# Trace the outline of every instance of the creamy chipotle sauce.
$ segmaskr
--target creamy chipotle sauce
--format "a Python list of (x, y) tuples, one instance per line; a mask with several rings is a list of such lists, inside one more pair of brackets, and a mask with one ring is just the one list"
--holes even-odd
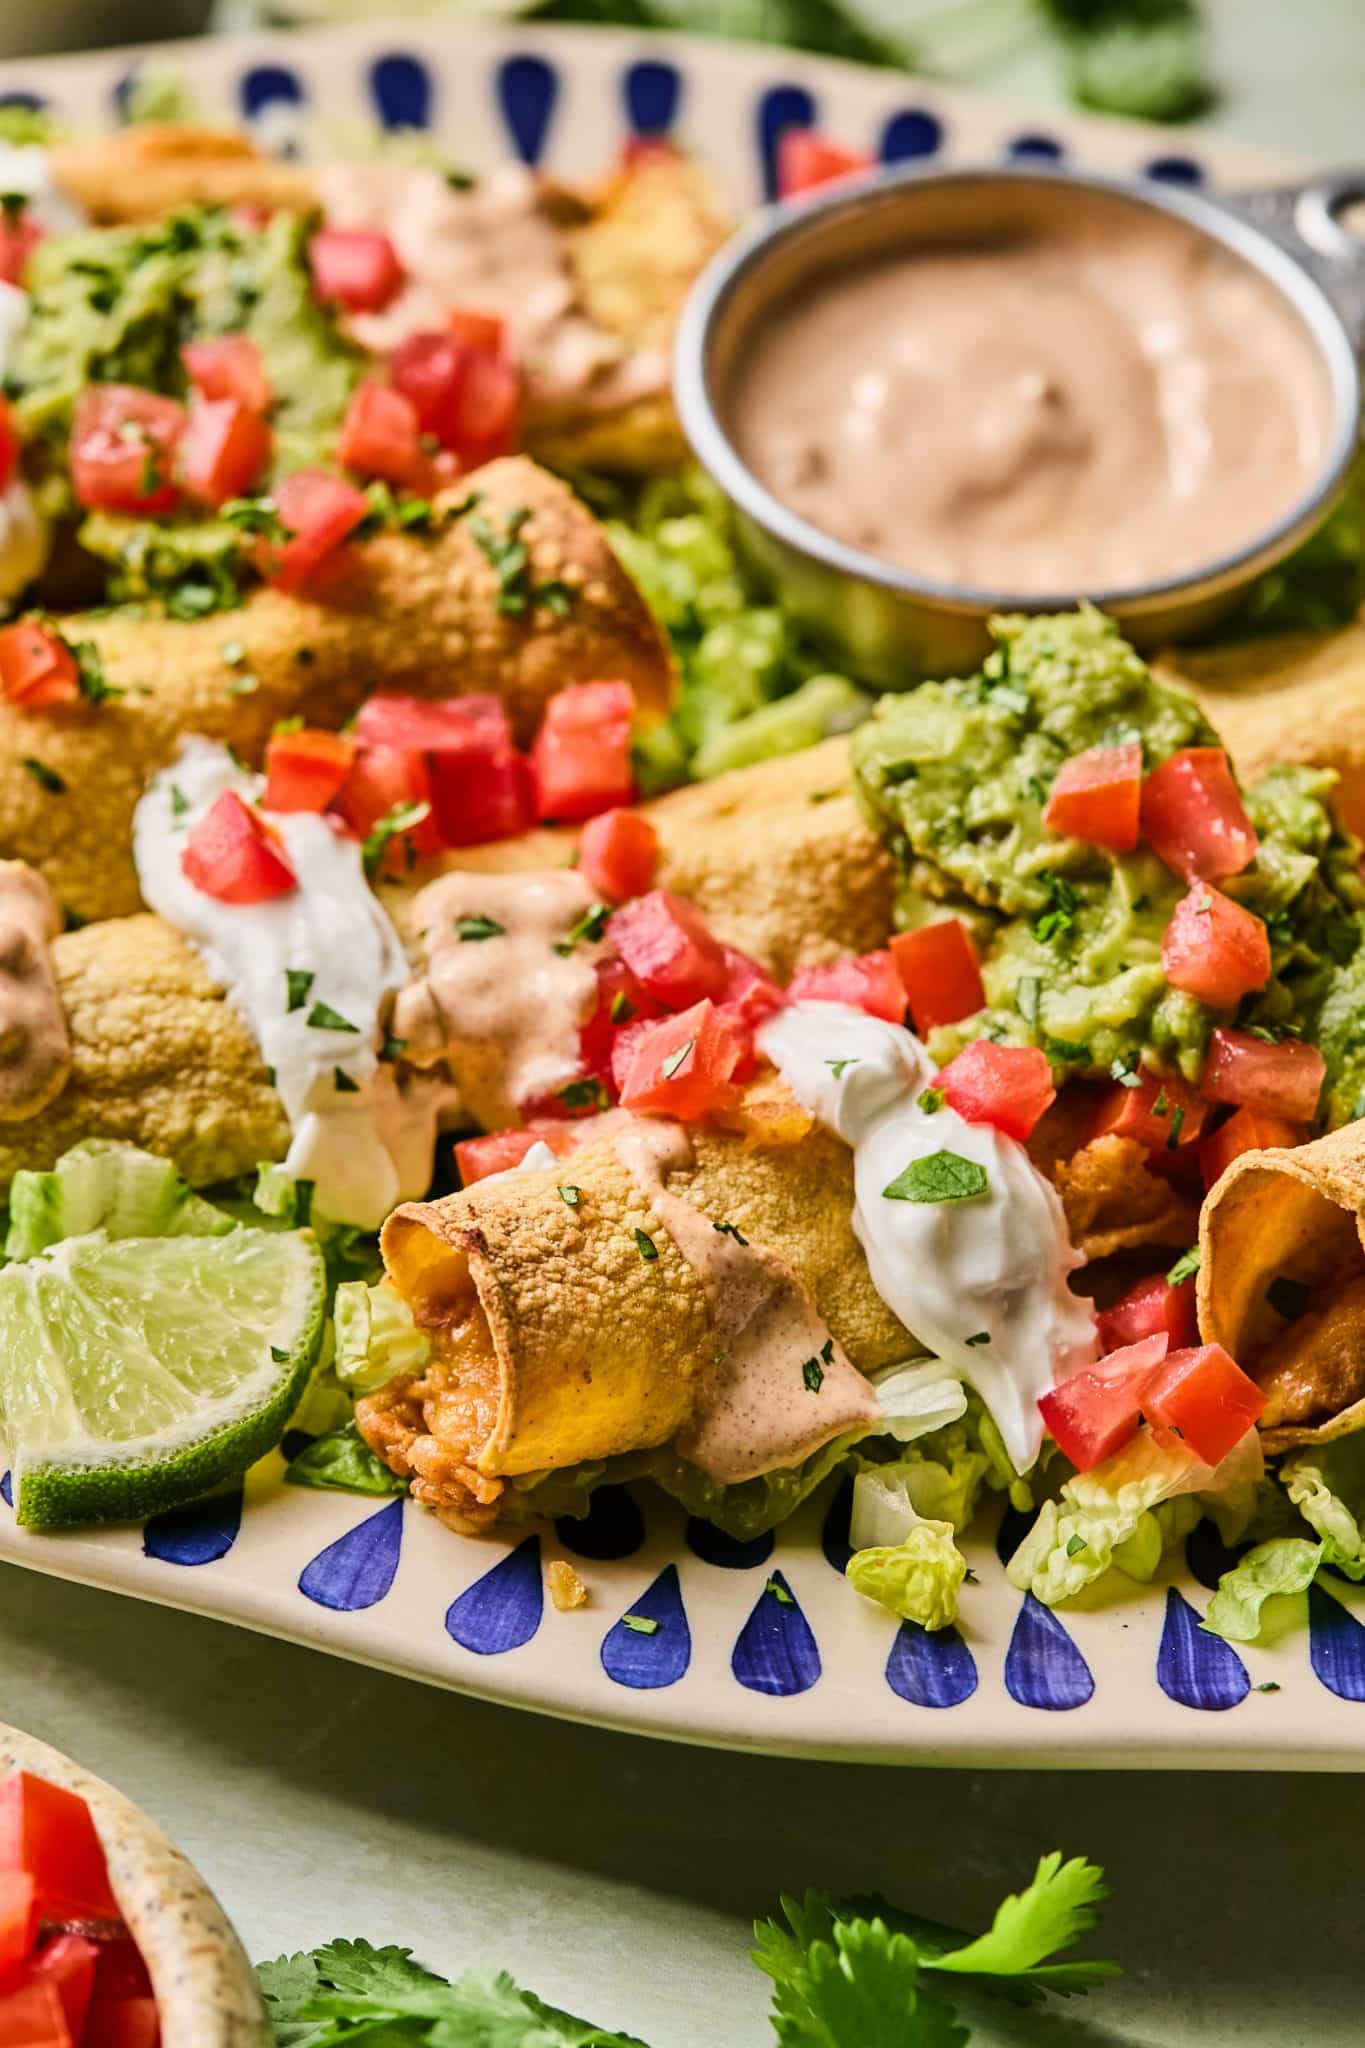
[(50, 951), (51, 942), (62, 929), (62, 916), (43, 877), (23, 862), (0, 861), (0, 1120), (23, 1120), (36, 1114), (60, 1093), (70, 1073), (71, 1047)]
[(1328, 444), (1330, 396), (1315, 347), (1289, 307), (1251, 267), (1181, 223), (1123, 202), (1076, 194), (1053, 219), (994, 242), (909, 247), (827, 276), (791, 295), (756, 330), (729, 386), (727, 419), (741, 455), (777, 499), (823, 532), (928, 580), (1030, 596), (1086, 594), (1172, 578), (1250, 542), (1286, 513), (1316, 475)]

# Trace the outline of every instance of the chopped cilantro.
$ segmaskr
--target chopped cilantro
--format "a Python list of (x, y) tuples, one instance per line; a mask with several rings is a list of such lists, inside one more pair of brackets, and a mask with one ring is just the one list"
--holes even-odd
[(461, 917), (456, 921), (455, 929), (460, 940), (469, 942), (486, 940), (505, 934), (505, 927), (487, 916), (474, 914)]
[(716, 1233), (729, 1236), (739, 1245), (743, 1247), (747, 1246), (748, 1241), (734, 1224), (729, 1222), (714, 1222), (713, 1229)]
[(929, 1115), (936, 1113), (944, 1106), (945, 1092), (941, 1087), (929, 1087), (922, 1091), (917, 1099), (917, 1105), (924, 1114)]
[(171, 819), (181, 819), (187, 814), (190, 808), (190, 804), (182, 789), (177, 784), (171, 783), (169, 789)]
[(617, 990), (612, 998), (609, 1011), (611, 1023), (621, 1024), (630, 1020), (636, 1015), (636, 1009), (623, 990)]
[(601, 902), (594, 903), (580, 920), (570, 929), (568, 951), (579, 941), (598, 942), (603, 937), (607, 921), (612, 913), (611, 906)]
[[(372, 879), (378, 873), (391, 843), (412, 830), (429, 816), (431, 805), (425, 801), (396, 804), (379, 819), (362, 842), (362, 862), (366, 875)], [(416, 855), (410, 843), (409, 851)]]
[(808, 1391), (814, 1394), (818, 1394), (822, 1386), (825, 1375), (823, 1366), (817, 1357), (812, 1356), (804, 1361), (802, 1368), (803, 1384)]
[(653, 1239), (643, 1230), (636, 1228), (633, 1233), (636, 1245), (641, 1257), (648, 1263), (658, 1259), (658, 1249)]
[(385, 1036), (381, 1051), (381, 1058), (392, 1062), (401, 1059), (406, 1050), (408, 1042), (406, 1038), (390, 1035)]
[(338, 1066), (333, 1069), (334, 1086), (337, 1093), (344, 1093), (359, 1092), (359, 1084), (342, 1069)]
[(1036, 1029), (1038, 1025), (1041, 985), (1040, 976), (1029, 974), (1020, 977), (1015, 987), (1016, 1006), (1020, 1014), (1029, 1025)]
[(845, 1071), (851, 1066), (860, 1062), (856, 1056), (836, 1059), (828, 1059), (824, 1062), (831, 1070), (836, 1081), (842, 1078)]
[(302, 1008), (315, 979), (314, 971), (285, 968), (287, 1000), (287, 1012), (293, 1012)]
[(573, 1108), (589, 1107), (604, 1111), (610, 1106), (603, 1082), (593, 1076), (571, 1081), (558, 1091), (558, 1098), (566, 1107)]
[(579, 1206), (581, 1190), (576, 1185), (568, 1184), (560, 1184), (557, 1189), (558, 1194), (568, 1206), (575, 1207)]
[(95, 645), (89, 641), (68, 642), (77, 665), (79, 685), (82, 696), (90, 703), (97, 703), (123, 696), (122, 689), (109, 684), (106, 678), (101, 657)]
[(1135, 1069), (1135, 1062), (1132, 1056), (1118, 1055), (1112, 1060), (1109, 1071), (1111, 1078), (1121, 1085), (1130, 1089), (1142, 1087), (1142, 1077)]
[(533, 600), (529, 574), (529, 553), (520, 533), (531, 515), (529, 506), (514, 507), (505, 514), (504, 531), (500, 536), (483, 513), (468, 518), (468, 531), (495, 572), (497, 584), (496, 610), (501, 616), (525, 615)]
[(1088, 1548), (1086, 1539), (1078, 1534), (1074, 1534), (1068, 1541), (1066, 1547), (1066, 1554), (1068, 1558), (1074, 1557)]
[(949, 1150), (942, 1150), (914, 1160), (882, 1190), (884, 1198), (925, 1204), (967, 1201), (982, 1198), (989, 1192), (989, 1179), (983, 1166)]
[(330, 1005), (320, 1000), (314, 1003), (308, 1013), (306, 1023), (309, 1028), (325, 1029), (356, 1033), (360, 1028), (342, 1015)]
[(66, 793), (67, 785), (63, 777), (55, 770), (35, 757), (21, 757), (21, 765), (46, 793), (61, 794)]
[(1047, 892), (1047, 905), (1034, 921), (1033, 933), (1042, 943), (1049, 943), (1055, 938), (1073, 928), (1080, 898), (1076, 889), (1067, 879), (1053, 870), (1040, 870), (1038, 878)]
[(1171, 1119), (1170, 1129), (1166, 1141), (1166, 1148), (1172, 1150), (1178, 1147), (1186, 1113), (1183, 1106), (1178, 1105), (1175, 1109)]
[(1071, 1040), (1049, 1037), (1046, 1041), (1046, 1050), (1049, 1061), (1056, 1065), (1086, 1063), (1089, 1058), (1089, 1047), (1085, 1043)]
[(793, 1596), (777, 1577), (771, 1577), (765, 1585), (765, 1592), (771, 1594), (779, 1605), (786, 1606), (791, 1606), (795, 1604)]
[(285, 1362), (291, 1356), (287, 1349), (283, 1349), (272, 1344), (270, 1348), (270, 1353), (273, 1360), (279, 1363)]
[(1170, 1111), (1169, 1099), (1163, 1085), (1159, 1090), (1157, 1095), (1152, 1105), (1152, 1114), (1160, 1119), (1166, 1117)]
[(1200, 1265), (1200, 1251), (1197, 1245), (1187, 1250), (1168, 1270), (1165, 1277), (1169, 1285), (1177, 1286), (1198, 1273)]
[(991, 1334), (987, 1331), (980, 1331), (965, 1338), (965, 1344), (969, 1347), (976, 1347), (989, 1344)]
[(632, 1613), (628, 1613), (622, 1616), (622, 1625), (633, 1633), (645, 1636), (652, 1636), (659, 1632), (660, 1624), (657, 1619)]

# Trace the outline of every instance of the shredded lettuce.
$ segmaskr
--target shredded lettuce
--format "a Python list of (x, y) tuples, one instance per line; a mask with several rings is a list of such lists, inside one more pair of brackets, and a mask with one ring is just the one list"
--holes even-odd
[(1365, 1432), (1358, 1432), (1319, 1446), (1311, 1446), (1289, 1455), (1281, 1465), (1280, 1478), (1288, 1497), (1321, 1540), (1323, 1560), (1353, 1580), (1365, 1579), (1365, 1532), (1361, 1526), (1365, 1513)]
[(419, 1373), (430, 1356), (430, 1343), (415, 1324), (409, 1305), (387, 1277), (372, 1287), (356, 1280), (337, 1286), (334, 1305), (336, 1340), (335, 1372), (339, 1383), (354, 1396), (371, 1393), (395, 1377)]
[(946, 1628), (956, 1620), (959, 1593), (966, 1576), (966, 1562), (956, 1544), (951, 1522), (916, 1518), (906, 1534), (895, 1544), (873, 1545), (857, 1550), (846, 1565), (846, 1576), (855, 1590), (901, 1617), (931, 1631)]
[(1257, 1545), (1232, 1569), (1222, 1575), (1202, 1625), (1207, 1632), (1231, 1641), (1247, 1643), (1255, 1641), (1261, 1632), (1265, 1602), (1274, 1597), (1301, 1593), (1313, 1582), (1322, 1559), (1322, 1546), (1299, 1537), (1281, 1537)]
[(286, 1467), (285, 1482), (303, 1487), (378, 1495), (399, 1495), (407, 1492), (407, 1481), (392, 1473), (361, 1437), (352, 1421), (315, 1439), (301, 1450)]
[(26, 1261), (61, 1240), (101, 1229), (111, 1238), (222, 1234), (233, 1228), (233, 1219), (190, 1190), (172, 1163), (125, 1143), (107, 1140), (87, 1140), (67, 1151), (50, 1172), (20, 1171), (14, 1176), (10, 1193), (9, 1225), (4, 1248), (7, 1259)]

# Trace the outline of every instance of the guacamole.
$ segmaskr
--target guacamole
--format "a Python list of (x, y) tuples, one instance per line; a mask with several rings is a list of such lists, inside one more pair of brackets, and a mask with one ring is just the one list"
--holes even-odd
[(1319, 1043), (1328, 1064), (1330, 1118), (1350, 1117), (1365, 1086), (1365, 1011), (1365, 888), (1356, 869), (1360, 848), (1334, 826), (1328, 808), (1332, 774), (1299, 767), (1272, 768), (1244, 798), (1261, 843), (1253, 865), (1221, 887), (1268, 923), (1272, 960), (1271, 980), (1231, 1016), (1168, 986), (1161, 968), (1161, 938), (1186, 885), (1145, 849), (1123, 855), (1049, 831), (1041, 817), (1052, 783), (1065, 759), (1091, 746), (1140, 739), (1146, 773), (1179, 748), (1219, 743), (1192, 697), (1159, 683), (1109, 619), (1087, 611), (996, 622), (997, 647), (975, 677), (927, 684), (909, 695), (884, 698), (850, 742), (860, 800), (902, 868), (898, 921), (912, 928), (951, 908), (972, 924), (989, 1006), (973, 1018), (934, 1033), (930, 1050), (942, 1060), (976, 1036), (1041, 1046), (1060, 1075), (1118, 1076), (1140, 1067), (1199, 1079), (1211, 1026), (1226, 1021), (1273, 1036), (1302, 1033)]

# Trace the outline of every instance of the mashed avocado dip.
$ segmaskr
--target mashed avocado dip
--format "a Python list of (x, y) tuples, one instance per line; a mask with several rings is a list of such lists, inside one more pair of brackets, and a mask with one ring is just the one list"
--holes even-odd
[[(909, 695), (883, 698), (850, 743), (861, 800), (903, 870), (897, 918), (910, 929), (950, 909), (969, 921), (977, 938), (989, 1007), (975, 1017), (933, 1034), (930, 1048), (941, 1061), (974, 1037), (1042, 1046), (1058, 1074), (1108, 1076), (1142, 1067), (1198, 1080), (1211, 1027), (1231, 1019), (1168, 985), (1161, 968), (1161, 937), (1186, 886), (1146, 849), (1123, 855), (1049, 831), (1041, 819), (1052, 782), (1065, 759), (1092, 746), (1140, 739), (1146, 773), (1179, 748), (1219, 743), (1193, 698), (1158, 682), (1110, 621), (1089, 609), (1075, 614), (997, 621), (995, 650), (976, 677), (927, 683)], [(1328, 808), (1332, 774), (1300, 767), (1272, 768), (1244, 797), (1261, 844), (1252, 866), (1220, 887), (1267, 922), (1273, 958), (1270, 982), (1240, 1006), (1234, 1020), (1240, 1028), (1306, 1035), (1319, 1045), (1328, 1065), (1328, 1113), (1334, 1123), (1360, 1113), (1365, 1090), (1365, 888), (1357, 871), (1360, 848), (1334, 826)]]

